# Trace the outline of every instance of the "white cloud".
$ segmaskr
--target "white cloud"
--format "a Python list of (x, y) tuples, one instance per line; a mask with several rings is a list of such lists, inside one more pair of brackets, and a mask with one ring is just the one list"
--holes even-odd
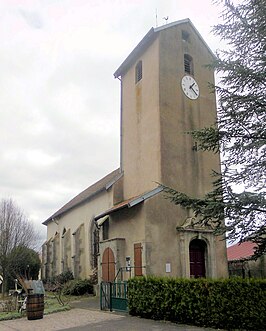
[(20, 12), (22, 16), (26, 21), (29, 25), (31, 27), (38, 29), (42, 28), (43, 25), (42, 20), (40, 16), (37, 12), (32, 12), (34, 11), (29, 12), (21, 9), (21, 10), (18, 11)]
[(25, 210), (38, 226), (61, 206), (92, 183), (119, 166), (119, 130), (120, 88), (119, 81), (113, 78), (114, 72), (133, 48), (156, 22), (156, 8), (158, 25), (164, 24), (163, 16), (169, 16), (168, 22), (189, 17), (211, 47), (215, 48), (216, 39), (209, 34), (210, 26), (216, 23), (217, 9), (211, 6), (211, 0), (200, 1), (188, 0), (184, 3), (174, 0), (12, 0), (0, 2), (0, 162), (0, 198), (11, 197)]

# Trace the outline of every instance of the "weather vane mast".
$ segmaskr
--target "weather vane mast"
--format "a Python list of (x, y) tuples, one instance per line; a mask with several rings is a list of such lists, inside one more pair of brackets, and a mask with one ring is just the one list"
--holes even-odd
[[(156, 26), (157, 28), (158, 26), (158, 16), (157, 7), (155, 11)], [(163, 20), (165, 20), (165, 24), (169, 23), (168, 22), (169, 16), (165, 16), (164, 18), (163, 16)]]
[(169, 18), (169, 16), (163, 17), (164, 21), (165, 19), (165, 23), (166, 25)]

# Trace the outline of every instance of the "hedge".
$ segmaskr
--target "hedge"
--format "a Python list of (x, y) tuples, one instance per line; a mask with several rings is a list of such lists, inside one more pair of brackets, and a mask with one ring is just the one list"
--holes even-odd
[(174, 322), (209, 327), (227, 329), (265, 330), (266, 320), (266, 280), (262, 280), (234, 278), (221, 280), (199, 279), (182, 279), (155, 277), (150, 276), (130, 279), (128, 283), (128, 305), (130, 314), (152, 319), (167, 320)]
[(63, 294), (66, 295), (78, 295), (76, 296), (87, 294), (93, 294), (93, 286), (91, 282), (91, 280), (87, 279), (73, 279), (75, 280), (71, 280), (64, 285), (63, 290)]

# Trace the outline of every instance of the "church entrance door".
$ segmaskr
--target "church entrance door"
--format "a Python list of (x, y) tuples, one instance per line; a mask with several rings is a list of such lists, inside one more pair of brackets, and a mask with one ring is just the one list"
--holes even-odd
[(113, 282), (115, 277), (115, 261), (114, 254), (111, 248), (107, 247), (104, 251), (102, 259), (102, 280), (105, 282)]
[(193, 240), (192, 240), (189, 247), (190, 265), (190, 277), (196, 277), (194, 278), (204, 277), (206, 276), (205, 259), (206, 252), (207, 248), (206, 244), (203, 240), (195, 239)]

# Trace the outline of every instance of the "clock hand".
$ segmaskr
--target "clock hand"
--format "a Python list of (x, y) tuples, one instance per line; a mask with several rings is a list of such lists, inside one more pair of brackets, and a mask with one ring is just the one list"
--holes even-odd
[(192, 85), (191, 84), (189, 88), (192, 89), (195, 84), (194, 82)]
[(189, 88), (196, 94), (194, 95), (198, 95), (198, 93), (194, 90), (192, 86)]

